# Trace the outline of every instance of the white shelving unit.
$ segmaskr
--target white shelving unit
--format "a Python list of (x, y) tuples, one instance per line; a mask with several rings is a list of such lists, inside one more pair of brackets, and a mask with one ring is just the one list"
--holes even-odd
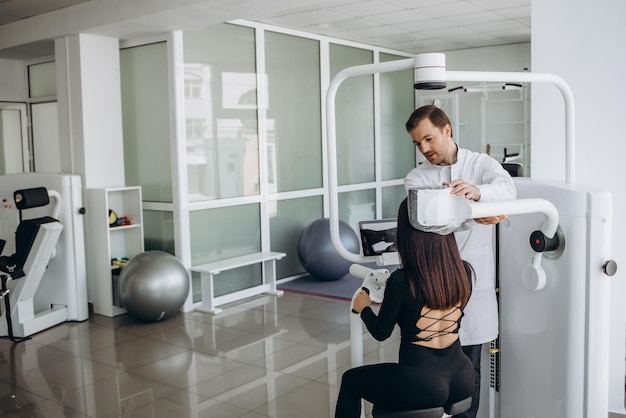
[(522, 165), (525, 177), (530, 175), (530, 140), (528, 94), (528, 86), (523, 85), (517, 90), (497, 90), (493, 92), (486, 91), (482, 97), (483, 131), (481, 141), (482, 148), (490, 147), (492, 156), (502, 162), (518, 163)]
[[(434, 104), (444, 110), (451, 120), (454, 141), (460, 146), (478, 152), (487, 152), (498, 161), (519, 164), (523, 167), (524, 176), (530, 176), (530, 134), (529, 87), (525, 85), (507, 85), (505, 89), (502, 84), (483, 83), (478, 85), (453, 87), (450, 91), (424, 94), (423, 92), (416, 93), (418, 105)], [(417, 150), (417, 162), (425, 161)]]
[[(141, 187), (117, 187), (88, 189), (88, 206), (87, 211), (89, 230), (92, 290), (94, 288), (94, 313), (112, 317), (126, 312), (116, 297), (116, 281), (114, 277), (119, 267), (111, 264), (112, 259), (130, 258), (144, 251)], [(132, 220), (132, 224), (123, 226), (109, 226), (109, 209), (114, 210), (119, 217), (127, 216)]]

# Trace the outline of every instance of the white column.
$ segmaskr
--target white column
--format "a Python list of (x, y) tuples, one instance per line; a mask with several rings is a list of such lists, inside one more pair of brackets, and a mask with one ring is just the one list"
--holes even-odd
[(120, 75), (119, 42), (117, 38), (113, 38), (84, 34), (61, 37), (55, 41), (55, 52), (57, 75), (57, 93), (59, 117), (59, 130), (61, 146), (61, 167), (63, 171), (81, 175), (84, 188), (115, 186), (124, 185), (124, 170)]

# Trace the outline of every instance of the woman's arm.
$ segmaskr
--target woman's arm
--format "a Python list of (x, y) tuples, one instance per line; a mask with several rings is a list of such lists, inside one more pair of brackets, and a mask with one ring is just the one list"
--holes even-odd
[(384, 297), (377, 316), (369, 306), (364, 308), (361, 312), (361, 317), (371, 335), (378, 341), (383, 341), (390, 336), (398, 320), (404, 298), (408, 290), (404, 290), (403, 279), (400, 272), (396, 270), (388, 280), (385, 288)]

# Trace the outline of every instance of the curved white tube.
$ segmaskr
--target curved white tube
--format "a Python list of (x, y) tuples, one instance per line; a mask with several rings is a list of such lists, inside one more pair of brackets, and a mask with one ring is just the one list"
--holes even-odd
[(48, 193), (49, 197), (53, 198), (54, 200), (51, 217), (58, 219), (60, 212), (61, 208), (62, 200), (60, 193), (55, 190), (48, 190)]
[[(396, 71), (413, 68), (417, 59), (408, 59), (348, 67), (337, 74), (332, 80), (327, 91), (326, 102), (327, 143), (329, 198), (330, 238), (340, 256), (348, 261), (355, 263), (367, 263), (376, 262), (380, 264), (381, 259), (374, 257), (366, 257), (352, 253), (346, 249), (341, 241), (339, 232), (338, 195), (336, 143), (335, 104), (336, 95), (339, 87), (347, 78), (354, 76)], [(570, 184), (574, 183), (575, 140), (574, 135), (574, 127), (575, 113), (573, 95), (569, 87), (564, 80), (555, 75), (547, 73), (517, 72), (485, 72), (463, 71), (445, 71), (446, 81), (506, 82), (545, 82), (555, 84), (563, 96), (565, 104), (565, 123), (566, 159), (565, 163), (566, 173), (566, 183)], [(545, 235), (552, 237), (555, 233), (551, 234), (544, 232)], [(548, 222), (550, 229), (553, 225)]]
[(373, 270), (367, 267), (357, 264), (351, 264), (349, 268), (349, 273), (353, 276), (361, 279), (364, 280), (370, 275)]
[(336, 95), (339, 87), (343, 81), (352, 76), (373, 74), (377, 72), (389, 72), (412, 68), (414, 64), (415, 59), (407, 59), (381, 63), (371, 64), (349, 67), (336, 74), (328, 87), (326, 100), (327, 126), (328, 183), (329, 191), (329, 202), (330, 236), (333, 244), (340, 256), (348, 261), (355, 263), (370, 263), (377, 262), (377, 257), (365, 257), (351, 252), (346, 249), (341, 241), (339, 231), (338, 190), (337, 167), (337, 158), (336, 154), (337, 146), (336, 138), (335, 103)]
[(471, 210), (471, 219), (484, 217), (495, 216), (504, 214), (509, 215), (537, 213), (542, 213), (547, 217), (541, 228), (541, 232), (548, 238), (553, 238), (557, 230), (559, 219), (559, 215), (557, 209), (554, 204), (544, 199), (538, 198), (529, 198), (527, 199), (521, 199), (505, 201), (485, 202), (469, 202)]
[[(62, 203), (62, 198), (60, 193), (55, 190), (47, 190), (49, 197), (53, 199), (54, 201), (51, 213), (51, 217), (58, 220), (60, 214)], [(57, 253), (57, 248), (58, 247), (54, 246), (51, 252), (50, 259), (56, 258)]]
[(574, 165), (575, 161), (575, 105), (572, 91), (566, 82), (561, 78), (553, 74), (547, 73), (517, 72), (486, 72), (464, 71), (446, 71), (446, 81), (494, 82), (521, 82), (528, 83), (541, 82), (554, 84), (560, 91), (563, 97), (565, 105), (565, 182), (570, 185), (575, 183)]
[(459, 227), (465, 220), (502, 215), (510, 215), (536, 213), (542, 213), (547, 217), (541, 229), (542, 233), (549, 238), (553, 238), (558, 227), (559, 215), (555, 205), (545, 199), (533, 198), (499, 201), (476, 202), (451, 194), (449, 187), (441, 189), (413, 189), (409, 191), (409, 208), (413, 202), (415, 212), (409, 214), (410, 221), (426, 226), (450, 226)]

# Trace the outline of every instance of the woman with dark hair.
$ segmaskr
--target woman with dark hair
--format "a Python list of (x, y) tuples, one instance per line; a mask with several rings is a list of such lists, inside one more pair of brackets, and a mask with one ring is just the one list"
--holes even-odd
[(463, 310), (471, 294), (471, 280), (473, 273), (471, 266), (461, 259), (453, 232), (450, 228), (421, 227), (410, 215), (406, 198), (401, 204), (398, 212), (396, 245), (403, 267), (393, 272), (387, 282), (383, 300), (377, 316), (370, 306), (371, 301), (366, 292), (362, 291), (355, 297), (353, 308), (361, 317), (371, 335), (379, 341), (387, 340), (397, 323), (401, 331), (401, 341), (399, 351), (399, 363), (385, 363), (362, 366), (348, 370), (343, 375), (334, 417), (341, 418), (359, 417), (361, 412), (361, 398), (387, 410), (411, 410), (435, 407), (459, 401), (471, 396), (474, 386), (474, 373), (471, 361), (462, 351), (458, 336)]

